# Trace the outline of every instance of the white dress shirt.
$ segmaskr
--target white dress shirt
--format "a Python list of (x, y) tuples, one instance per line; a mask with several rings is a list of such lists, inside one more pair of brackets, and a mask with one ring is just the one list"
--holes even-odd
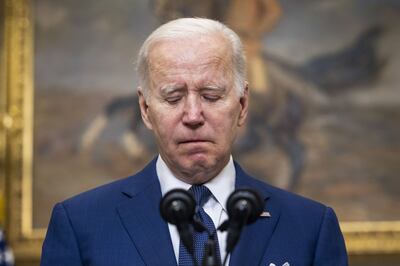
[[(232, 157), (231, 155), (229, 162), (215, 178), (204, 184), (209, 189), (213, 195), (205, 204), (203, 207), (204, 211), (210, 216), (216, 228), (225, 221), (228, 217), (226, 209), (226, 202), (230, 194), (234, 191), (235, 185), (235, 179), (236, 173)], [(159, 155), (156, 164), (156, 170), (160, 183), (162, 194), (163, 196), (169, 191), (176, 188), (179, 188), (187, 190), (192, 186), (184, 182), (175, 177), (162, 158)], [(168, 224), (170, 234), (177, 263), (179, 259), (179, 250), (180, 240), (178, 232), (174, 225)], [(226, 253), (225, 249), (226, 245), (226, 232), (222, 232), (218, 231), (217, 233), (221, 256), (221, 260), (223, 260)], [(229, 258), (226, 264), (229, 265)]]

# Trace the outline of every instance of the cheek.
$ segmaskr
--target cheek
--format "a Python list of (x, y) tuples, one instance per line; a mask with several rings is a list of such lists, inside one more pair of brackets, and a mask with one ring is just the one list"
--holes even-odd
[(237, 128), (238, 128), (237, 123), (237, 112), (229, 110), (227, 110), (220, 112), (216, 113), (213, 119), (213, 126), (215, 130), (215, 132), (224, 143), (229, 142), (229, 144), (236, 134)]
[(170, 142), (174, 133), (175, 127), (176, 129), (176, 124), (173, 116), (169, 115), (153, 115), (152, 118), (153, 131), (156, 136), (157, 137), (159, 142), (166, 143)]
[(236, 105), (231, 104), (227, 106), (223, 111), (219, 112), (221, 117), (222, 124), (224, 124), (226, 130), (231, 129), (237, 128), (238, 123), (238, 119), (240, 110), (238, 106)]

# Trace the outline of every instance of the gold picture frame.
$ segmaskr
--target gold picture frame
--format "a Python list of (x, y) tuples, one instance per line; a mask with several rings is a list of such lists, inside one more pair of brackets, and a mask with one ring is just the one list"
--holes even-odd
[(2, 144), (0, 148), (1, 160), (1, 176), (5, 182), (5, 227), (9, 241), (13, 248), (17, 261), (38, 261), (41, 253), (41, 246), (46, 229), (32, 230), (32, 210), (31, 206), (32, 200), (32, 164), (33, 158), (32, 154), (33, 136), (33, 71), (32, 63), (33, 57), (33, 33), (31, 7), (30, 1), (20, 0), (2, 0), (1, 4), (4, 9), (4, 42), (1, 53), (1, 77), (5, 77), (0, 84), (0, 96), (1, 100), (0, 111), (0, 137)]
[[(41, 246), (46, 230), (45, 228), (32, 228), (32, 173), (33, 151), (33, 123), (34, 101), (33, 59), (33, 28), (32, 5), (31, 0), (4, 0), (0, 2), (5, 11), (4, 31), (4, 43), (1, 50), (0, 97), (0, 166), (0, 181), (4, 179), (6, 196), (5, 221), (8, 237), (18, 261), (39, 261), (41, 250)], [(349, 254), (392, 254), (400, 252), (400, 221), (382, 221), (378, 222), (341, 222)]]

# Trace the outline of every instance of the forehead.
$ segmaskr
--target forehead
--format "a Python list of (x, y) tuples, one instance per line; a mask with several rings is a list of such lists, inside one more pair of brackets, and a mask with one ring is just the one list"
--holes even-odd
[(169, 73), (174, 71), (174, 69), (190, 69), (194, 67), (198, 70), (210, 68), (211, 67), (226, 70), (231, 69), (232, 63), (232, 55), (231, 48), (227, 39), (219, 34), (208, 35), (192, 36), (184, 38), (165, 40), (161, 40), (151, 45), (149, 55), (149, 66), (150, 72), (156, 72), (161, 73), (165, 72)]

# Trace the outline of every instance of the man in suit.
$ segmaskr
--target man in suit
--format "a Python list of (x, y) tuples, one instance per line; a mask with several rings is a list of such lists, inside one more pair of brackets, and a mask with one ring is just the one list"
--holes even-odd
[[(140, 85), (138, 89), (139, 103), (143, 121), (154, 134), (159, 148), (159, 155), (142, 170), (135, 175), (89, 191), (57, 204), (54, 208), (43, 248), (41, 266), (63, 265), (67, 266), (90, 265), (102, 266), (153, 265), (191, 265), (187, 252), (180, 241), (176, 228), (163, 220), (159, 212), (159, 203), (163, 195), (173, 188), (191, 189), (197, 200), (197, 213), (203, 222), (211, 225), (215, 230), (227, 217), (225, 204), (228, 197), (235, 189), (244, 187), (256, 189), (264, 200), (264, 213), (254, 223), (244, 228), (238, 243), (228, 258), (229, 265), (239, 266), (246, 265), (297, 265), (327, 265), (338, 266), (347, 265), (347, 256), (343, 238), (335, 215), (332, 209), (321, 204), (270, 186), (247, 175), (231, 156), (232, 147), (238, 130), (245, 122), (247, 116), (249, 91), (245, 77), (245, 61), (240, 40), (234, 32), (222, 24), (213, 20), (196, 18), (185, 18), (172, 21), (156, 29), (144, 43), (139, 53), (138, 66)], [(217, 246), (216, 250), (219, 261), (226, 256), (226, 233), (217, 231), (216, 236)], [(194, 234), (196, 260), (201, 261), (198, 248), (200, 239), (199, 233)], [(196, 190), (206, 193), (197, 198)]]

